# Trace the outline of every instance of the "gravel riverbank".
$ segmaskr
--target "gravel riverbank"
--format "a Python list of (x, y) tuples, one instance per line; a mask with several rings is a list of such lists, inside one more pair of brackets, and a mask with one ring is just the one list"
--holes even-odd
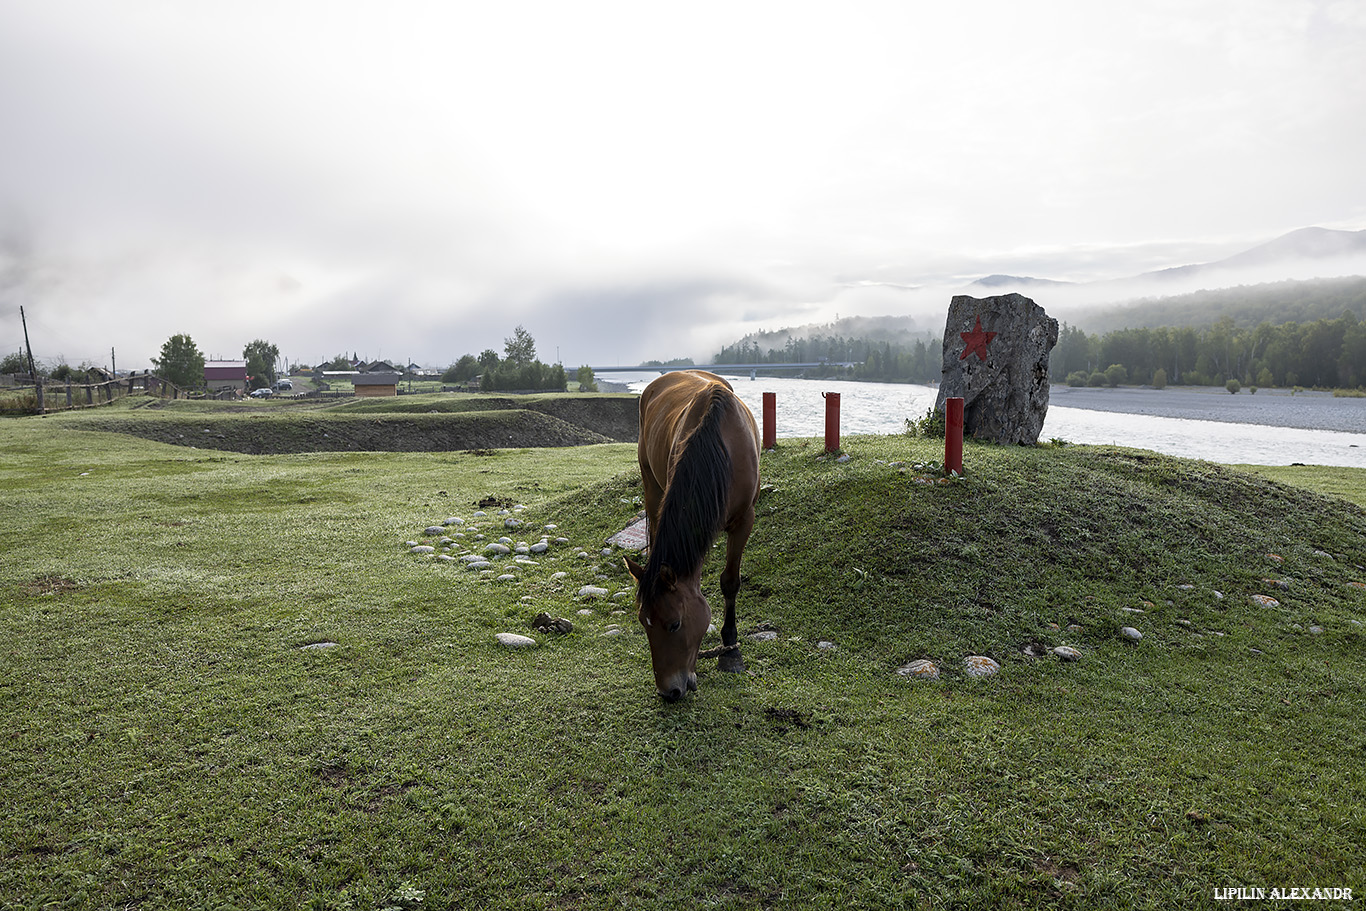
[(1289, 390), (1261, 389), (1254, 395), (1245, 390), (1235, 395), (1216, 387), (1183, 387), (1158, 390), (1146, 387), (1082, 388), (1054, 385), (1050, 392), (1050, 407), (1069, 408), (1160, 417), (1358, 433), (1366, 433), (1366, 398), (1334, 397), (1331, 393), (1311, 391), (1293, 393)]

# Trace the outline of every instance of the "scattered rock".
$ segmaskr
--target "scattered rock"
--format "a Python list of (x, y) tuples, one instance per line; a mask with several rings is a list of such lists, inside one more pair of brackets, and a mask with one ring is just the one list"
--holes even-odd
[(535, 648), (538, 644), (536, 640), (530, 637), (518, 634), (504, 632), (496, 634), (497, 641), (504, 646), (511, 649), (528, 649)]
[(549, 549), (549, 545), (545, 540), (529, 546), (529, 552), (532, 554), (541, 554), (546, 553)]
[(300, 647), (300, 650), (324, 650), (339, 647), (338, 643), (330, 641), (323, 641), (305, 645)]
[(775, 641), (778, 637), (778, 632), (771, 630), (762, 630), (748, 635), (748, 638), (755, 641)]
[(424, 530), (424, 534), (431, 536), (441, 535), (444, 534), (445, 530), (443, 526), (429, 526)]
[(486, 560), (474, 560), (466, 563), (466, 569), (472, 571), (477, 571), (491, 568), (492, 564)]
[(511, 550), (506, 544), (500, 543), (493, 543), (488, 545), (484, 549), (485, 553), (488, 553), (501, 556), (510, 554)]
[(824, 650), (837, 650), (838, 648), (837, 644), (828, 640), (821, 640), (816, 643), (817, 649)]
[(1143, 638), (1143, 634), (1135, 628), (1125, 626), (1120, 629), (1120, 634), (1125, 638), (1135, 642), (1139, 641)]
[(1058, 646), (1052, 649), (1052, 654), (1062, 660), (1072, 662), (1081, 660), (1082, 655), (1080, 651), (1073, 647), (1064, 645), (1065, 646)]
[(963, 660), (965, 671), (969, 677), (978, 678), (995, 675), (1000, 669), (999, 663), (987, 656), (969, 656)]
[(1250, 595), (1250, 600), (1255, 604), (1262, 607), (1280, 607), (1280, 602), (1276, 599), (1268, 595), (1256, 594)]
[(897, 669), (899, 675), (922, 680), (937, 680), (940, 675), (938, 666), (932, 661), (928, 659), (917, 659)]
[(410, 548), (410, 553), (417, 554), (430, 554), (434, 553), (436, 548), (430, 545), (417, 545)]
[(579, 597), (594, 598), (606, 597), (608, 594), (608, 589), (596, 586), (584, 585), (577, 593)]

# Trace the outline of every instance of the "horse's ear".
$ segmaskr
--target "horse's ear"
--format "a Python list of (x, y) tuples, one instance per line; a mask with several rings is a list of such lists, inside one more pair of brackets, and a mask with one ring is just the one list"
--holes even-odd
[(664, 565), (660, 567), (659, 576), (659, 580), (665, 589), (670, 591), (674, 589), (676, 585), (677, 578), (675, 573), (670, 566)]
[(641, 582), (644, 576), (645, 569), (628, 557), (624, 557), (624, 562), (628, 571), (638, 584)]

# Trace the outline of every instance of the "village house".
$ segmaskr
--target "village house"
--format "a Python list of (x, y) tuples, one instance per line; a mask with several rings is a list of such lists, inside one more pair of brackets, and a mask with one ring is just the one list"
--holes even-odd
[(248, 383), (246, 360), (234, 360), (230, 361), (218, 360), (216, 361), (206, 361), (204, 370), (205, 384), (210, 391), (215, 393), (232, 390), (242, 393), (246, 391)]

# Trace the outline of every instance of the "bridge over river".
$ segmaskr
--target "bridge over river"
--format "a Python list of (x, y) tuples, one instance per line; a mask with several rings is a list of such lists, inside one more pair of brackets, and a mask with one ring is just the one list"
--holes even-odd
[(829, 367), (848, 368), (860, 365), (863, 362), (843, 361), (819, 361), (811, 362), (728, 364), (664, 365), (609, 366), (591, 366), (591, 370), (596, 374), (615, 372), (656, 372), (661, 374), (681, 370), (703, 370), (722, 375), (754, 375), (759, 372)]

